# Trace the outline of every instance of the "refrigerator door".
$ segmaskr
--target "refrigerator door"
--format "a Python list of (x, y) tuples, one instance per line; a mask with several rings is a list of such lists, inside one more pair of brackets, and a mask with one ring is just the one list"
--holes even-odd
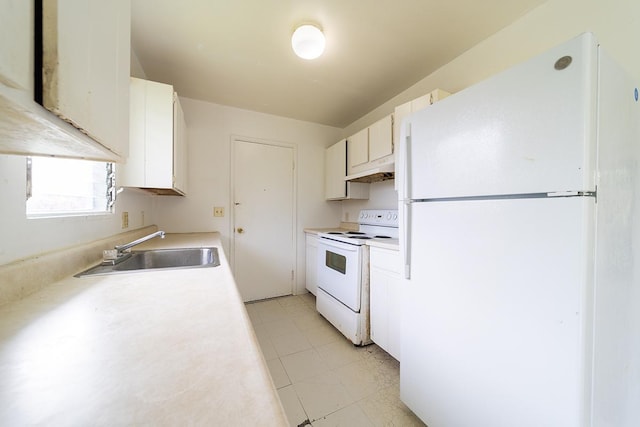
[(455, 197), (576, 191), (593, 191), (595, 187), (595, 108), (597, 68), (597, 46), (591, 34), (585, 34), (535, 58), (470, 87), (410, 116), (410, 143), (406, 148), (409, 189), (400, 193), (400, 198), (421, 199)]
[(574, 197), (549, 199), (520, 199), (415, 203), (410, 205), (413, 236), (411, 243), (413, 258), (411, 279), (405, 282), (403, 331), (401, 361), (401, 399), (429, 426), (552, 426), (575, 427), (587, 425), (586, 402), (590, 393), (590, 349), (592, 339), (589, 330), (593, 280), (589, 265), (593, 262), (593, 233), (586, 232), (593, 227), (595, 204), (594, 198)]

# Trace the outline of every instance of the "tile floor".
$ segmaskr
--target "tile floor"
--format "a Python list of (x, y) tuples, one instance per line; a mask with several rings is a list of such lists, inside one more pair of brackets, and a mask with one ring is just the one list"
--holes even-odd
[(316, 427), (335, 426), (425, 426), (399, 399), (399, 363), (384, 351), (374, 344), (364, 347), (356, 347), (339, 332), (315, 310), (315, 298), (311, 293), (298, 296), (289, 296), (245, 304), (276, 387), (291, 426), (311, 425)]

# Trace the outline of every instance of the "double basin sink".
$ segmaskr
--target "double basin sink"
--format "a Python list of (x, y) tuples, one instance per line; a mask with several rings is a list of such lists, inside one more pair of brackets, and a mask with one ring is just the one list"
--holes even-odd
[(126, 253), (124, 259), (113, 262), (104, 262), (80, 273), (75, 276), (76, 277), (122, 273), (127, 273), (139, 271), (153, 271), (161, 269), (174, 269), (215, 267), (220, 265), (218, 250), (216, 247), (204, 247), (202, 248), (190, 248), (162, 249), (133, 251)]

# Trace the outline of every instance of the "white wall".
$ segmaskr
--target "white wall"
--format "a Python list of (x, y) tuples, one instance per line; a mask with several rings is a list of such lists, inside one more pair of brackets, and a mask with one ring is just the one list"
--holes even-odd
[[(2, 199), (0, 206), (0, 265), (46, 252), (96, 240), (154, 223), (150, 196), (126, 192), (119, 194), (116, 203), (116, 210), (114, 214), (57, 218), (26, 219), (26, 161), (24, 156), (0, 155), (0, 195)], [(129, 212), (129, 226), (127, 230), (121, 229), (121, 214), (124, 210)], [(142, 223), (142, 211), (146, 220)]]
[(638, 52), (638, 43), (640, 39), (640, 0), (549, 0), (520, 19), (482, 42), (430, 75), (348, 126), (343, 131), (344, 138), (367, 126), (393, 111), (394, 107), (438, 88), (454, 93), (572, 38), (586, 31), (593, 32), (602, 45), (616, 61), (632, 75), (640, 78), (640, 56)]
[[(184, 111), (188, 134), (188, 149), (189, 169), (187, 197), (171, 196), (154, 197), (154, 209), (158, 227), (168, 232), (220, 231), (226, 252), (232, 257), (228, 251), (231, 232), (232, 206), (230, 206), (230, 150), (232, 135), (295, 144), (297, 148), (297, 286), (299, 291), (304, 292), (304, 271), (305, 253), (303, 228), (314, 226), (335, 226), (340, 222), (341, 206), (339, 202), (325, 202), (324, 197), (324, 149), (339, 139), (340, 129), (180, 97), (180, 101)], [(225, 207), (225, 217), (213, 217), (213, 206)]]

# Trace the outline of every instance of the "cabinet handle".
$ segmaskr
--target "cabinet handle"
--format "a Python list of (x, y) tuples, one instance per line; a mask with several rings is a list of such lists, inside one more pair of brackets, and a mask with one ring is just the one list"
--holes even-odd
[(236, 229), (237, 233), (241, 234), (244, 233), (244, 229), (240, 227), (239, 227)]

